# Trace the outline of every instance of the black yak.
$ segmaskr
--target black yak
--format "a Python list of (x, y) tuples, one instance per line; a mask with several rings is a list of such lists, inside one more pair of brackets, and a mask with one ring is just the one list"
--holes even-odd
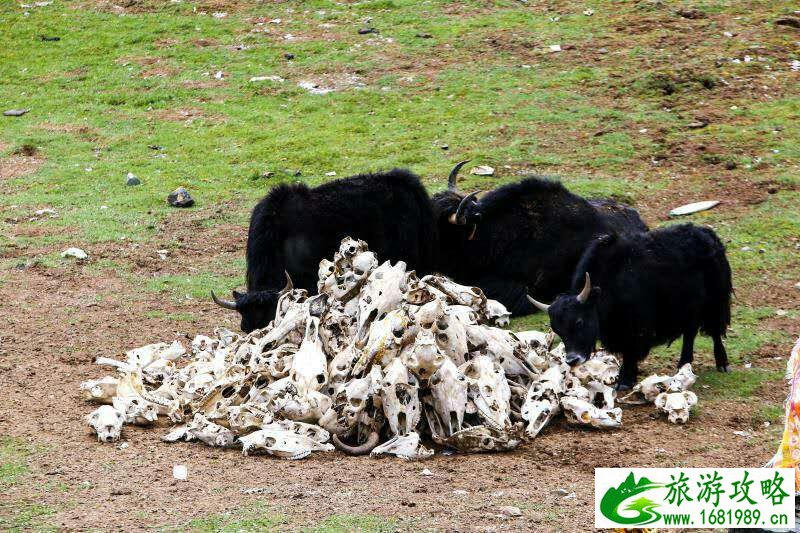
[(306, 289), (311, 293), (316, 293), (319, 260), (334, 254), (343, 238), (347, 236), (365, 240), (381, 260), (405, 261), (411, 269), (427, 273), (434, 265), (435, 243), (435, 225), (430, 198), (416, 175), (404, 169), (395, 169), (388, 172), (358, 175), (334, 181), (312, 188), (303, 184), (279, 185), (257, 204), (252, 213), (247, 241), (247, 293), (233, 292), (234, 300), (221, 300), (211, 293), (214, 300), (220, 306), (238, 311), (241, 315), (241, 329), (246, 332), (265, 326), (274, 318), (277, 300), (288, 276), (294, 283), (294, 287)]
[(634, 209), (610, 200), (589, 201), (568, 191), (561, 183), (536, 176), (492, 190), (477, 200), (476, 193), (465, 195), (456, 190), (456, 175), (464, 160), (451, 172), (448, 190), (434, 195), (433, 200), (439, 235), (439, 270), (461, 283), (477, 285), (483, 289), (487, 296), (503, 303), (514, 316), (534, 313), (535, 307), (525, 298), (529, 292), (543, 298), (553, 297), (569, 288), (573, 271), (584, 250), (595, 237), (610, 233), (644, 232), (649, 230)]
[(549, 307), (529, 297), (531, 303), (548, 312), (552, 327), (565, 344), (567, 364), (575, 365), (587, 360), (599, 339), (605, 349), (623, 357), (619, 388), (630, 388), (637, 380), (638, 364), (654, 346), (669, 343), (681, 336), (683, 341), (678, 367), (693, 360), (693, 344), (699, 330), (713, 338), (715, 363), (719, 371), (728, 372), (728, 359), (722, 340), (731, 319), (730, 311), (732, 288), (731, 272), (723, 244), (712, 230), (687, 223), (640, 234), (621, 236), (610, 235), (599, 238), (588, 247), (574, 271), (571, 294), (560, 295)]

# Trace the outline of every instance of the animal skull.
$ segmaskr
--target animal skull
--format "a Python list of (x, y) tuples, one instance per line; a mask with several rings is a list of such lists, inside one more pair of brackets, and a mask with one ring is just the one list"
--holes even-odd
[(403, 298), (403, 293), (406, 288), (406, 262), (400, 261), (393, 266), (387, 260), (370, 274), (361, 292), (358, 302), (358, 330), (362, 335), (367, 332), (367, 328), (374, 319), (381, 319), (390, 311), (398, 307)]
[(242, 445), (243, 455), (247, 456), (254, 451), (262, 450), (269, 454), (291, 460), (303, 459), (315, 451), (333, 451), (333, 445), (320, 443), (309, 437), (274, 425), (238, 438)]
[(604, 429), (621, 427), (621, 420), (622, 412), (619, 407), (607, 410), (598, 408), (585, 400), (570, 396), (563, 396), (560, 401), (561, 406), (567, 417), (571, 422)]
[(301, 395), (306, 394), (310, 391), (319, 391), (328, 383), (328, 373), (327, 360), (319, 338), (319, 318), (309, 317), (304, 339), (298, 350), (294, 355), (289, 373), (289, 377)]
[(419, 387), (416, 379), (400, 359), (396, 357), (387, 368), (380, 387), (381, 401), (391, 432), (395, 435), (405, 435), (413, 431), (419, 421), (421, 414), (421, 408), (419, 398)]
[(98, 441), (105, 442), (115, 442), (120, 439), (121, 431), (125, 417), (123, 414), (113, 407), (108, 405), (102, 405), (85, 417), (89, 426), (93, 428), (97, 435)]
[(479, 415), (487, 425), (501, 429), (511, 425), (510, 416), (510, 403), (511, 391), (502, 366), (487, 356), (480, 355), (462, 365), (459, 369), (467, 379), (468, 385), (468, 396), (475, 406)]
[(396, 435), (385, 443), (373, 449), (370, 455), (373, 457), (380, 457), (388, 455), (393, 455), (408, 460), (426, 459), (432, 456), (434, 452), (426, 448), (420, 444), (420, 436), (415, 430), (405, 435)]
[(486, 316), (489, 321), (499, 327), (504, 327), (509, 326), (511, 314), (505, 306), (499, 301), (491, 299), (487, 299), (486, 304)]
[(433, 407), (441, 422), (441, 426), (447, 431), (444, 437), (448, 437), (454, 433), (463, 429), (463, 424), (468, 398), (468, 385), (466, 377), (461, 373), (456, 365), (449, 359), (445, 359), (439, 368), (429, 379), (429, 384), (433, 401)]
[(676, 424), (683, 424), (688, 421), (690, 408), (697, 404), (697, 397), (695, 393), (683, 390), (685, 391), (665, 392), (658, 395), (655, 400), (655, 406), (664, 413), (667, 414), (669, 422)]

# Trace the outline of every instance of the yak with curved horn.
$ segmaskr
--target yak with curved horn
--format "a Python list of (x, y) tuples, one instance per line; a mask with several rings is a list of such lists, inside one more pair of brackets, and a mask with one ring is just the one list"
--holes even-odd
[(594, 239), (605, 234), (645, 233), (648, 229), (635, 210), (612, 200), (587, 200), (567, 190), (561, 183), (537, 175), (481, 194), (460, 192), (457, 186), (458, 172), (466, 161), (461, 161), (450, 173), (447, 190), (433, 196), (440, 246), (438, 270), (462, 284), (481, 286), (488, 297), (500, 301), (516, 316), (534, 313), (537, 307), (527, 299), (528, 292), (548, 299), (569, 289), (571, 273), (586, 246)]
[(300, 183), (277, 185), (256, 205), (251, 216), (247, 245), (247, 292), (234, 291), (232, 300), (222, 299), (212, 293), (212, 300), (222, 308), (238, 311), (241, 315), (241, 329), (246, 332), (264, 327), (274, 318), (278, 299), (282, 292), (284, 276), (294, 281), (294, 287), (316, 294), (319, 261), (334, 254), (343, 238), (364, 239), (376, 255), (392, 262), (405, 261), (411, 269), (423, 274), (432, 271), (435, 261), (437, 242), (431, 201), (419, 178), (408, 170), (395, 169), (387, 172), (358, 175), (334, 181), (312, 188)]
[(553, 331), (561, 337), (566, 349), (566, 362), (572, 366), (589, 359), (599, 340), (605, 349), (622, 357), (619, 389), (631, 388), (636, 382), (639, 362), (646, 357), (653, 347), (671, 342), (682, 336), (682, 346), (678, 368), (693, 361), (694, 340), (699, 331), (711, 336), (717, 370), (728, 372), (728, 359), (722, 340), (731, 321), (730, 309), (732, 289), (731, 270), (726, 257), (725, 247), (714, 232), (708, 228), (685, 224), (642, 233), (623, 236), (605, 236), (592, 242), (583, 253), (575, 270), (571, 293), (561, 294), (550, 306), (528, 297), (531, 304), (548, 313)]

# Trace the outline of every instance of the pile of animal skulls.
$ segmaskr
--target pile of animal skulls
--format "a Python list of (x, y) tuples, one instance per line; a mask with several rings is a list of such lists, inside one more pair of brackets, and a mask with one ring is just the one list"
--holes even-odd
[(279, 299), (275, 318), (267, 327), (243, 336), (218, 328), (212, 337), (198, 335), (187, 349), (178, 342), (152, 344), (127, 352), (125, 362), (99, 357), (96, 363), (115, 368), (118, 375), (81, 383), (81, 392), (87, 401), (104, 404), (86, 418), (102, 442), (119, 440), (122, 424), (152, 425), (164, 417), (177, 424), (163, 439), (167, 441), (199, 441), (211, 446), (240, 447), (244, 454), (263, 452), (289, 459), (297, 459), (336, 447), (350, 454), (392, 455), (408, 459), (426, 458), (434, 453), (423, 442), (467, 452), (510, 450), (536, 434), (561, 411), (573, 423), (611, 429), (621, 424), (621, 410), (614, 405), (619, 362), (612, 356), (601, 353), (575, 369), (565, 364), (563, 344), (553, 348), (554, 335), (534, 331), (515, 333), (492, 326), (508, 324), (509, 313), (499, 302), (488, 300), (479, 288), (460, 285), (441, 275), (419, 277), (402, 262), (381, 264), (364, 242), (345, 237), (333, 259), (320, 261), (317, 296), (287, 285)]
[(690, 408), (697, 404), (697, 398), (696, 394), (688, 390), (695, 382), (697, 377), (692, 370), (691, 364), (687, 363), (681, 367), (674, 376), (662, 375), (652, 375), (644, 379), (633, 388), (629, 394), (620, 399), (620, 403), (633, 404), (639, 404), (654, 403), (659, 412), (666, 415), (670, 423), (683, 424), (688, 421)]

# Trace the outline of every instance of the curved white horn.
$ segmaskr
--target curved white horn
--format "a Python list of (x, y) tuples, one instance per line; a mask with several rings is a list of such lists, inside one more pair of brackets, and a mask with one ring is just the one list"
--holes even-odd
[(577, 295), (577, 299), (579, 303), (584, 303), (587, 301), (591, 291), (591, 284), (590, 277), (588, 271), (585, 274), (585, 283), (583, 288), (579, 294)]
[(546, 312), (547, 312), (550, 306), (550, 305), (545, 304), (538, 301), (534, 299), (530, 296), (526, 295), (529, 301), (536, 307), (540, 310)]

